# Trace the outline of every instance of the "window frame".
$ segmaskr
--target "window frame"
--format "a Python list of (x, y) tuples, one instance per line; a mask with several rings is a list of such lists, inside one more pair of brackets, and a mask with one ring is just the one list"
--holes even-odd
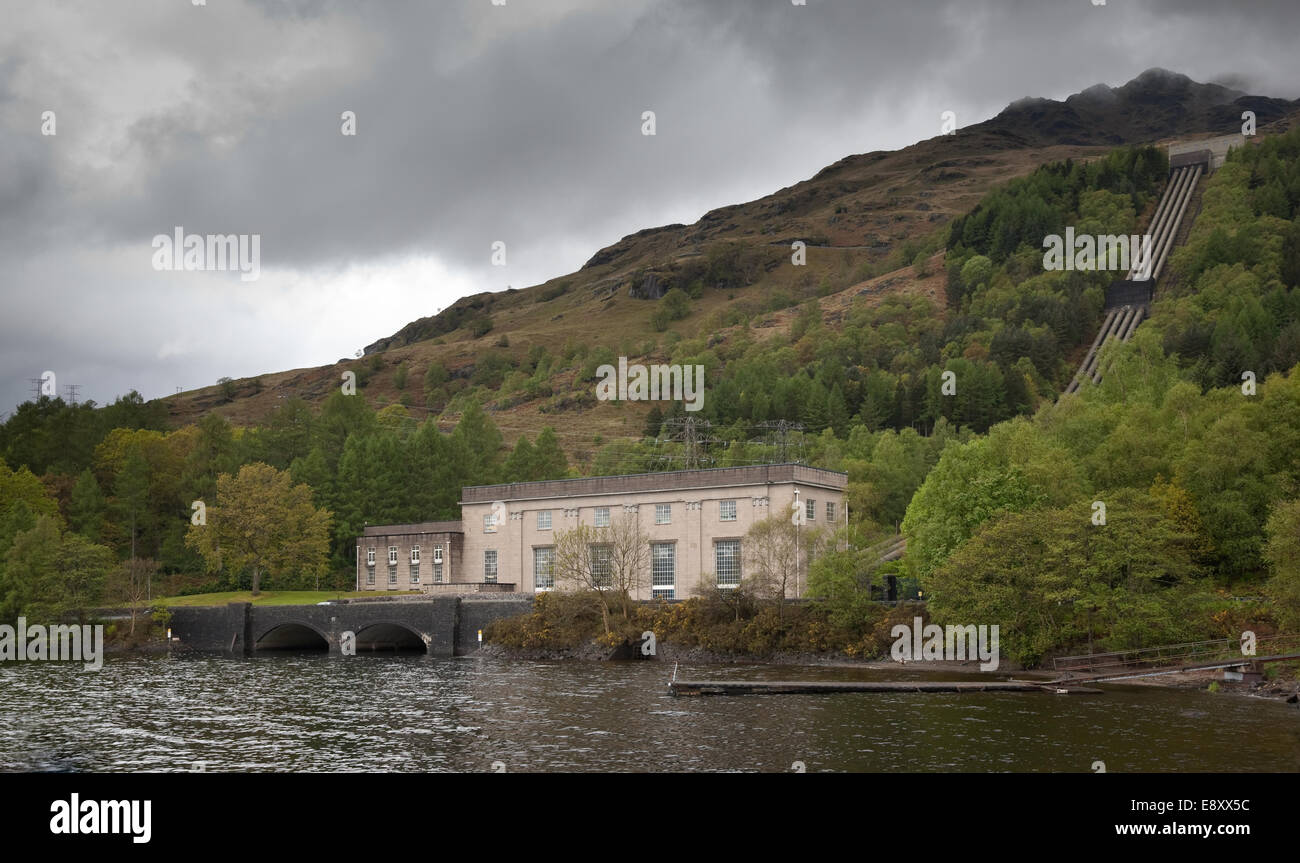
[[(676, 562), (676, 542), (650, 542), (650, 562), (652, 595), (655, 588), (675, 590)], [(657, 556), (658, 551), (666, 548), (670, 551), (667, 559), (669, 570), (670, 581), (657, 583), (656, 579), (660, 578), (659, 566), (660, 560)]]
[[(741, 558), (742, 550), (741, 540), (734, 538), (714, 539), (714, 574), (716, 586), (720, 589), (733, 589), (739, 587), (743, 578)], [(733, 560), (734, 564), (734, 581), (722, 582), (723, 573), (720, 564), (719, 551), (724, 545), (730, 548), (734, 548)]]
[(672, 525), (672, 503), (655, 503), (655, 516), (654, 521), (655, 525)]
[[(736, 499), (725, 499), (719, 501), (719, 521), (726, 522), (734, 522), (738, 520), (738, 509)], [(730, 510), (728, 514), (727, 507), (730, 504)]]
[[(535, 546), (533, 550), (534, 586), (535, 591), (544, 592), (555, 589), (555, 576), (554, 572), (555, 558), (555, 546)], [(549, 569), (544, 576), (539, 576), (539, 554), (549, 552)], [(543, 584), (543, 580), (548, 583)]]
[[(588, 546), (589, 563), (593, 584), (598, 589), (609, 589), (613, 587), (613, 547), (606, 543), (596, 543)], [(597, 549), (603, 550), (606, 554), (600, 558), (600, 562), (607, 566), (607, 570), (604, 574), (603, 582), (597, 566), (598, 560), (596, 553)]]

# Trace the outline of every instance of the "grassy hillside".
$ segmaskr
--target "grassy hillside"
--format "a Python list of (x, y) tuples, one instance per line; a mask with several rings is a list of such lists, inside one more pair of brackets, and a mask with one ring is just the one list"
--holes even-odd
[[(681, 340), (705, 339), (709, 347), (722, 346), (746, 329), (756, 338), (789, 333), (796, 306), (815, 297), (832, 328), (857, 298), (877, 302), (888, 294), (925, 295), (940, 304), (944, 299), (933, 280), (945, 262), (932, 257), (946, 245), (948, 224), (972, 209), (990, 190), (1052, 161), (1093, 159), (1122, 141), (1157, 141), (1234, 127), (1244, 106), (1257, 112), (1261, 124), (1285, 123), (1295, 105), (1193, 82), (1184, 77), (1154, 69), (1120, 88), (1093, 87), (1064, 101), (1022, 99), (991, 120), (894, 151), (848, 156), (809, 179), (759, 199), (709, 212), (693, 224), (647, 228), (595, 253), (582, 269), (529, 288), (464, 297), (436, 316), (418, 318), (395, 334), (369, 345), (364, 356), (321, 367), (270, 373), (180, 394), (167, 400), (170, 422), (179, 426), (216, 411), (236, 425), (261, 424), (288, 399), (299, 398), (316, 407), (338, 388), (343, 371), (352, 370), (364, 383), (361, 394), (374, 409), (400, 402), (414, 419), (434, 418), (448, 430), (459, 416), (467, 389), (489, 409), (509, 443), (551, 425), (574, 462), (588, 464), (595, 440), (639, 435), (645, 424), (646, 405), (595, 405), (590, 380), (581, 377), (583, 350), (601, 346), (635, 361), (665, 360)], [(656, 318), (662, 296), (675, 288), (688, 294), (687, 314), (666, 324)], [(791, 265), (791, 242), (807, 243), (807, 266)]]

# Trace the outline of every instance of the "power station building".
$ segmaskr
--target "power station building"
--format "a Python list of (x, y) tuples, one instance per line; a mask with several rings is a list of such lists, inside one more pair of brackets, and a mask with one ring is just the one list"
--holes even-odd
[[(556, 587), (555, 556), (556, 537), (578, 526), (610, 527), (616, 519), (633, 519), (648, 545), (645, 586), (634, 598), (687, 598), (707, 575), (720, 587), (738, 586), (744, 575), (744, 536), (754, 524), (772, 515), (795, 519), (809, 528), (836, 528), (848, 523), (845, 505), (846, 474), (797, 464), (776, 464), (465, 487), (462, 492), (461, 520), (367, 527), (357, 542), (357, 591), (420, 591), (425, 593), (540, 592)], [(592, 545), (593, 561), (600, 562), (601, 545)]]

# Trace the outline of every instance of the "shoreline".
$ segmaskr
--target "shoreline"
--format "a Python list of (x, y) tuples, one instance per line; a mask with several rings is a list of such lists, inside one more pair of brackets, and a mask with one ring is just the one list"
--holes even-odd
[[(669, 643), (660, 642), (655, 657), (647, 661), (725, 666), (741, 665), (793, 666), (860, 669), (874, 671), (921, 670), (927, 673), (941, 673), (1007, 676), (1013, 679), (1048, 680), (1060, 677), (1057, 673), (1043, 669), (1024, 668), (1015, 663), (1002, 663), (997, 671), (980, 671), (978, 661), (933, 661), (901, 663), (888, 659), (855, 659), (843, 656), (790, 653), (780, 653), (760, 657), (719, 653), (698, 647), (676, 648)], [(1219, 683), (1218, 693), (1240, 697), (1249, 697), (1300, 705), (1300, 678), (1284, 680), (1265, 680), (1255, 684), (1225, 681), (1217, 677), (1215, 671), (1197, 671), (1109, 682), (1113, 684), (1143, 686), (1190, 691), (1208, 691), (1212, 683)], [(581, 648), (520, 650), (486, 642), (481, 648), (468, 656), (497, 659), (545, 661), (641, 661), (611, 659), (609, 649), (594, 643)]]

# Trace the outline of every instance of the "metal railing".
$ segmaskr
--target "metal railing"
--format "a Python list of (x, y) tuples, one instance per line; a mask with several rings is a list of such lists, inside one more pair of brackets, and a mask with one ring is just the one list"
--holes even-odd
[[(1250, 659), (1241, 653), (1242, 644), (1239, 639), (1228, 638), (1215, 640), (1168, 645), (1114, 652), (1061, 657), (1053, 658), (1053, 669), (1060, 671), (1103, 671), (1138, 667), (1155, 664), (1187, 664), (1191, 660), (1212, 660), (1220, 657)], [(1256, 656), (1283, 652), (1288, 648), (1300, 648), (1300, 636), (1295, 635), (1262, 636), (1256, 639)]]

